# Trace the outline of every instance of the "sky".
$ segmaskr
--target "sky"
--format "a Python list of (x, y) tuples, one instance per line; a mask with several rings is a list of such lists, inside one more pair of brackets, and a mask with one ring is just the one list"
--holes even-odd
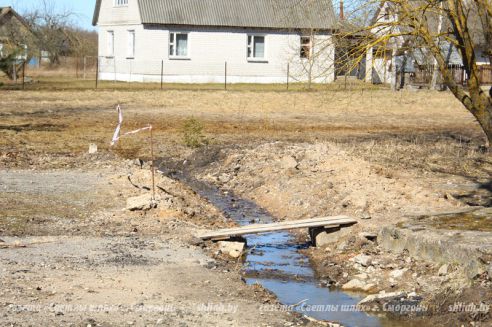
[[(94, 30), (92, 24), (92, 20), (95, 4), (95, 0), (46, 0), (49, 2), (54, 3), (55, 9), (60, 11), (69, 10), (75, 13), (73, 20), (76, 25), (85, 29)], [(0, 7), (7, 6), (11, 6), (18, 12), (21, 14), (34, 8), (39, 7), (43, 0), (0, 0)]]

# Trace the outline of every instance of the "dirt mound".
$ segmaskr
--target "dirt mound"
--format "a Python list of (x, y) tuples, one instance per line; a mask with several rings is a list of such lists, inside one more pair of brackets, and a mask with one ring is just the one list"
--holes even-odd
[(454, 199), (434, 190), (432, 186), (432, 180), (419, 178), (410, 172), (392, 170), (349, 155), (331, 143), (301, 144), (291, 144), (277, 142), (263, 144), (253, 148), (238, 150), (225, 150), (223, 162), (212, 164), (199, 176), (203, 179), (253, 199), (276, 215), (279, 219), (295, 219), (326, 215), (348, 214), (360, 218), (372, 217), (371, 221), (377, 221), (378, 226), (384, 220), (394, 222), (411, 213), (451, 210), (463, 205)]

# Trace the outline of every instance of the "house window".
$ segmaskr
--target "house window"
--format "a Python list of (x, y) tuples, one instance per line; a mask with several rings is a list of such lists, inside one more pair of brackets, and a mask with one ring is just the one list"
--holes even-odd
[(312, 52), (312, 38), (309, 36), (301, 36), (300, 53), (300, 58), (309, 59), (311, 58)]
[(114, 0), (114, 6), (116, 7), (123, 6), (127, 6), (128, 4), (128, 0)]
[(114, 55), (114, 31), (108, 31), (107, 34), (108, 39), (107, 40), (107, 49), (108, 57), (113, 57)]
[(127, 58), (134, 58), (135, 56), (135, 31), (133, 30), (129, 30), (128, 33), (128, 43), (127, 54)]
[(171, 32), (170, 34), (169, 43), (169, 56), (179, 58), (179, 57), (186, 58), (188, 55), (188, 33), (175, 32)]
[(255, 35), (248, 35), (247, 57), (248, 59), (253, 60), (260, 60), (265, 58), (265, 36)]

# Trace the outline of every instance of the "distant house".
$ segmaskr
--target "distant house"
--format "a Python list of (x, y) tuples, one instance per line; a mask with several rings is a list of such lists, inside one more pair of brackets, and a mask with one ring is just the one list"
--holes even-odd
[(99, 64), (100, 78), (106, 80), (149, 82), (156, 81), (192, 83), (223, 83), (226, 75), (229, 83), (286, 83), (287, 74), (300, 81), (313, 78), (313, 82), (328, 83), (334, 80), (334, 47), (332, 36), (337, 23), (331, 0), (97, 0), (92, 24), (99, 27)]
[[(371, 22), (371, 26), (382, 26), (373, 28), (371, 32), (377, 37), (386, 33), (403, 34), (392, 38), (386, 47), (372, 48), (368, 50), (366, 58), (366, 81), (376, 84), (385, 83), (396, 83), (400, 74), (407, 74), (415, 78), (418, 83), (428, 83), (432, 75), (432, 71), (435, 64), (427, 49), (415, 47), (412, 43), (412, 37), (405, 37), (401, 26), (391, 24), (398, 21), (399, 11), (395, 1), (382, 1)], [(443, 55), (449, 67), (453, 72), (456, 81), (465, 84), (467, 77), (463, 67), (463, 62), (458, 49), (449, 42), (441, 40), (439, 44)], [(489, 68), (484, 65), (490, 65), (489, 57), (486, 53), (487, 45), (480, 30), (481, 23), (477, 21), (476, 24), (469, 24), (477, 27), (473, 34), (474, 38), (476, 59), (478, 65), (483, 65), (484, 70)], [(430, 14), (427, 18), (429, 27), (433, 34), (439, 34), (439, 16)], [(448, 31), (450, 22), (444, 17), (441, 26), (441, 31)], [(468, 19), (480, 19), (471, 12)], [(489, 80), (488, 76), (484, 76), (484, 80)], [(416, 0), (414, 4), (418, 4), (420, 0)], [(391, 29), (385, 26), (392, 25)], [(411, 78), (406, 80), (411, 83)]]
[(22, 16), (20, 16), (12, 7), (0, 7), (0, 56), (2, 57), (8, 54), (15, 49), (18, 53), (18, 59), (25, 60), (28, 56), (28, 45), (33, 35), (29, 26)]

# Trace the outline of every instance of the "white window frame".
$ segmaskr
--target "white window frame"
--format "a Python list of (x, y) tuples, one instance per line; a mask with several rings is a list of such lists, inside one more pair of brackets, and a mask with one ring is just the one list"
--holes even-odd
[[(168, 55), (170, 59), (185, 60), (189, 60), (190, 58), (190, 33), (185, 31), (170, 31), (169, 33), (168, 48)], [(176, 54), (177, 52), (177, 44), (176, 39), (177, 41), (177, 35), (186, 35), (187, 37), (187, 47), (186, 52), (188, 53), (184, 56), (180, 56)], [(171, 54), (171, 45), (173, 47), (173, 51)]]
[(130, 0), (114, 0), (113, 5), (115, 7), (124, 7), (128, 6), (128, 1)]
[(135, 58), (136, 46), (136, 35), (135, 30), (128, 30), (127, 33), (127, 39), (127, 59), (133, 59)]
[(115, 34), (114, 30), (108, 30), (107, 33), (107, 49), (108, 53), (107, 57), (109, 57), (111, 58), (115, 56)]
[[(267, 62), (267, 35), (263, 34), (248, 34), (247, 37), (246, 41), (247, 45), (247, 50), (246, 54), (247, 56), (247, 60), (251, 62)], [(263, 57), (254, 57), (255, 50), (254, 43), (255, 45), (254, 38), (256, 37), (263, 37), (264, 39), (264, 50)], [(248, 52), (250, 52), (252, 56), (248, 56)], [(249, 41), (251, 37), (251, 45)]]

